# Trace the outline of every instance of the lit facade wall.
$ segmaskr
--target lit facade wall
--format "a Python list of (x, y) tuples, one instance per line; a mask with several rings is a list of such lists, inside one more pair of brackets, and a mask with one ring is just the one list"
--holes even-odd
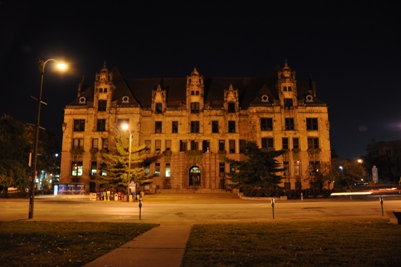
[[(313, 80), (307, 85), (302, 85), (296, 81), (294, 73), (286, 62), (284, 67), (276, 69), (273, 76), (265, 79), (247, 78), (220, 78), (204, 79), (195, 68), (186, 78), (168, 79), (138, 79), (124, 80), (116, 69), (111, 72), (104, 66), (95, 77), (95, 82), (90, 86), (79, 85), (77, 98), (70, 104), (65, 107), (64, 117), (60, 180), (64, 184), (84, 184), (87, 192), (99, 191), (92, 179), (93, 172), (101, 172), (100, 150), (105, 149), (113, 149), (116, 128), (123, 122), (127, 122), (133, 135), (133, 148), (146, 144), (149, 148), (146, 155), (151, 156), (160, 156), (157, 161), (149, 166), (151, 173), (159, 173), (158, 177), (154, 178), (149, 190), (184, 192), (196, 190), (207, 192), (223, 190), (228, 182), (224, 174), (230, 171), (230, 166), (223, 161), (224, 156), (233, 159), (242, 159), (243, 155), (240, 150), (241, 144), (246, 141), (255, 141), (260, 147), (278, 150), (285, 149), (286, 153), (278, 159), (287, 170), (283, 173), (282, 186), (288, 189), (310, 188), (309, 182), (319, 163), (331, 161), (328, 110), (327, 105), (316, 97), (316, 90)], [(166, 150), (172, 151), (170, 156), (163, 156)]]

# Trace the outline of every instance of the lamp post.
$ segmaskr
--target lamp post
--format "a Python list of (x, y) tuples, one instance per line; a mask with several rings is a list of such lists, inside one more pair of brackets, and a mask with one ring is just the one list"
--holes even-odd
[[(31, 219), (33, 218), (34, 207), (35, 183), (37, 168), (37, 163), (38, 145), (40, 125), (40, 116), (42, 100), (42, 90), (43, 86), (44, 74), (45, 67), (48, 62), (52, 61), (56, 62), (56, 59), (48, 59), (44, 61), (39, 59), (40, 79), (39, 88), (37, 102), (37, 110), (36, 115), (35, 128), (33, 146), (33, 152), (32, 171), (30, 184), (29, 195), (30, 200), (29, 203), (29, 213), (28, 218)], [(65, 69), (67, 65), (59, 63), (57, 68)]]
[(129, 151), (128, 160), (128, 168), (127, 185), (127, 192), (128, 196), (127, 197), (127, 201), (129, 201), (130, 191), (130, 183), (131, 163), (131, 159), (132, 141), (132, 134), (130, 130), (129, 129), (129, 125), (127, 124), (123, 124), (122, 127), (122, 129), (127, 130), (129, 133), (129, 148), (128, 153)]

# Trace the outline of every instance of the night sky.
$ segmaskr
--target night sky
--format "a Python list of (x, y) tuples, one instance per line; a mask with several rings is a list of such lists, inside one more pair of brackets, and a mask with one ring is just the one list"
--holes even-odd
[(78, 85), (83, 75), (87, 84), (91, 84), (105, 61), (109, 69), (118, 67), (124, 78), (161, 77), (187, 77), (195, 66), (203, 77), (259, 77), (270, 76), (276, 66), (283, 66), (285, 59), (296, 73), (297, 81), (308, 82), (310, 75), (316, 82), (317, 97), (328, 104), (332, 147), (341, 158), (355, 159), (366, 154), (365, 148), (372, 140), (381, 141), (401, 139), (401, 88), (399, 80), (401, 76), (401, 33), (400, 24), (401, 5), (394, 1), (320, 1), (284, 1), (280, 4), (269, 1), (195, 1), (163, 1), (117, 1), (109, 1), (105, 4), (98, 1), (23, 1), (0, 0), (0, 88), (2, 95), (0, 99), (0, 115), (6, 114), (22, 122), (35, 123), (36, 101), (30, 96), (37, 97), (39, 85), (38, 59), (63, 58), (70, 63), (69, 72), (61, 75), (52, 71), (53, 63), (46, 65), (42, 99), (48, 104), (42, 107), (41, 126), (55, 131), (61, 135), (61, 125), (63, 121), (63, 108), (77, 96)]

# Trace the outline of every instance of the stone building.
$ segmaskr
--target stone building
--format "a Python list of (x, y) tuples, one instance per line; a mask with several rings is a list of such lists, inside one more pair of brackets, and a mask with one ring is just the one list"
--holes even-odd
[(149, 190), (178, 190), (183, 191), (196, 189), (202, 192), (211, 192), (223, 190), (227, 183), (225, 173), (232, 171), (228, 163), (224, 162), (223, 158), (240, 159), (244, 157), (241, 148), (246, 141), (255, 141), (262, 148), (279, 150), (284, 149), (286, 153), (278, 159), (286, 169), (283, 173), (282, 186), (288, 189), (310, 188), (311, 178), (318, 169), (319, 163), (331, 161), (328, 110), (327, 104), (317, 98), (314, 80), (305, 83), (297, 82), (295, 73), (285, 61), (284, 67), (276, 67), (271, 76), (258, 78), (246, 77), (204, 78), (195, 67), (186, 78), (144, 78), (124, 79), (116, 67), (111, 72), (105, 65), (96, 76), (93, 84), (85, 85), (83, 81), (79, 84), (77, 98), (65, 107), (64, 116), (60, 184), (84, 185), (86, 192), (94, 192), (98, 190), (92, 176), (96, 172), (101, 171), (101, 159), (98, 151), (105, 149), (113, 149), (113, 143), (116, 127), (120, 127), (123, 123), (128, 123), (132, 136), (132, 146), (137, 147), (146, 144), (146, 152), (148, 156), (160, 155), (157, 161), (146, 167), (150, 173), (156, 173)]

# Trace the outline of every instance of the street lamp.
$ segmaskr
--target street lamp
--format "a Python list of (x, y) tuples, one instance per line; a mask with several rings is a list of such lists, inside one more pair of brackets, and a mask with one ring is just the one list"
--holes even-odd
[[(37, 168), (38, 141), (39, 137), (40, 121), (40, 115), (42, 100), (42, 93), (44, 74), (45, 67), (48, 62), (52, 61), (57, 62), (57, 60), (53, 59), (48, 59), (44, 61), (39, 59), (40, 79), (39, 88), (37, 102), (37, 111), (36, 116), (35, 127), (33, 147), (33, 155), (32, 170), (29, 193), (30, 200), (29, 203), (29, 213), (28, 218), (33, 219), (35, 187), (35, 183)], [(63, 70), (66, 69), (66, 65), (61, 63), (57, 64), (58, 68)]]
[(132, 134), (130, 130), (129, 129), (129, 125), (125, 123), (121, 126), (123, 128), (121, 129), (128, 131), (129, 133), (129, 145), (128, 168), (127, 185), (127, 201), (129, 201), (130, 191), (130, 183), (131, 163), (131, 159), (132, 141)]

